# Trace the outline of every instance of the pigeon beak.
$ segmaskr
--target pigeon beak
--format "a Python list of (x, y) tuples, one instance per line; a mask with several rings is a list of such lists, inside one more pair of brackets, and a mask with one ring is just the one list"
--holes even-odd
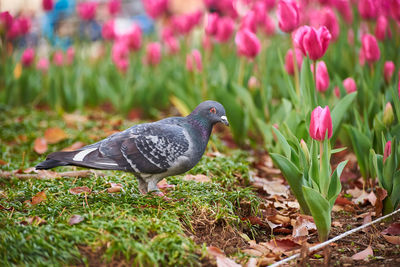
[(221, 122), (227, 126), (229, 126), (229, 123), (226, 116), (221, 116), (221, 118), (220, 122)]

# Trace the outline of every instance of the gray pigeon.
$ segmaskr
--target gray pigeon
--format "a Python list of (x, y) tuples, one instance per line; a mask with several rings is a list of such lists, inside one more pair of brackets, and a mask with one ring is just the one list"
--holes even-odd
[(138, 178), (140, 192), (144, 194), (153, 191), (160, 192), (156, 184), (165, 177), (181, 174), (193, 168), (200, 160), (205, 150), (214, 124), (220, 122), (229, 126), (224, 107), (220, 103), (213, 101), (205, 101), (198, 105), (191, 114), (185, 117), (171, 117), (155, 122), (136, 125), (124, 131), (112, 135), (96, 143), (84, 147), (75, 151), (63, 152), (54, 152), (47, 156), (46, 160), (37, 165), (35, 169), (49, 169), (59, 166), (72, 165), (96, 169), (111, 170), (119, 170), (131, 172)]

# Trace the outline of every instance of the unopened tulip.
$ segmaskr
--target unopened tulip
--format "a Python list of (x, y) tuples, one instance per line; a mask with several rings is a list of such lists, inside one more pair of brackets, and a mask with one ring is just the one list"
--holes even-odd
[(42, 0), (42, 6), (44, 11), (48, 11), (47, 12), (52, 10), (54, 6), (53, 0)]
[(28, 48), (23, 51), (21, 59), (21, 62), (23, 66), (28, 67), (32, 64), (35, 56), (35, 52), (33, 48)]
[(177, 40), (174, 36), (172, 36), (164, 40), (165, 44), (167, 48), (168, 53), (170, 54), (174, 54), (178, 52), (180, 48), (179, 42)]
[(90, 1), (88, 2), (82, 2), (77, 4), (77, 12), (79, 16), (82, 20), (93, 20), (96, 15), (97, 6), (97, 2), (94, 2)]
[(330, 81), (328, 71), (326, 65), (324, 61), (321, 61), (317, 63), (316, 78), (316, 87), (317, 91), (321, 92), (325, 92), (328, 89)]
[(103, 39), (108, 40), (112, 40), (116, 37), (114, 25), (114, 20), (110, 20), (106, 22), (105, 22), (102, 27), (102, 31), (101, 31)]
[(260, 87), (260, 84), (258, 80), (255, 76), (251, 76), (248, 81), (248, 88), (251, 90), (253, 90)]
[(307, 163), (310, 159), (309, 153), (309, 149), (308, 149), (307, 145), (303, 139), (301, 139), (300, 144), (300, 146), (302, 150), (307, 161)]
[(28, 33), (30, 31), (31, 27), (31, 19), (27, 17), (19, 17), (18, 19), (14, 20), (14, 22), (13, 24), (17, 23), (19, 24), (20, 34), (24, 35)]
[(330, 41), (332, 37), (328, 29), (324, 26), (320, 27), (317, 31), (315, 28), (307, 26), (303, 26), (297, 30), (294, 36), (294, 41), (296, 46), (301, 49), (301, 50), (306, 57), (308, 55), (311, 60), (317, 60), (321, 58), (325, 53), (328, 47)]
[(394, 119), (394, 115), (392, 106), (390, 102), (388, 102), (385, 107), (383, 115), (383, 122), (386, 127), (388, 127), (393, 124)]
[(255, 33), (256, 33), (257, 29), (257, 26), (256, 15), (254, 11), (250, 10), (250, 12), (249, 10), (243, 18), (242, 18), (240, 26), (240, 29), (247, 28), (251, 31)]
[(194, 71), (195, 68), (198, 72), (201, 72), (203, 67), (202, 64), (202, 60), (201, 53), (196, 49), (195, 49), (191, 51), (191, 53), (186, 56), (186, 67), (189, 72)]
[(337, 40), (338, 37), (340, 32), (340, 29), (338, 20), (334, 12), (331, 8), (324, 8), (318, 16), (319, 16), (319, 23), (317, 23), (321, 26), (326, 26), (330, 33), (333, 41)]
[(338, 0), (333, 2), (336, 8), (342, 16), (346, 22), (347, 24), (351, 24), (353, 21), (353, 14), (351, 6), (349, 0)]
[(68, 48), (66, 52), (66, 63), (67, 65), (71, 65), (73, 63), (75, 55), (75, 50), (72, 46)]
[(267, 12), (267, 10), (266, 3), (262, 1), (258, 1), (253, 4), (252, 11), (253, 11), (255, 15), (256, 21), (258, 24), (262, 24), (264, 22)]
[(62, 66), (64, 63), (64, 57), (63, 52), (59, 50), (60, 51), (56, 51), (53, 56), (53, 64), (57, 66)]
[(156, 42), (152, 42), (147, 45), (146, 52), (146, 60), (147, 64), (154, 66), (158, 64), (160, 62), (161, 58), (161, 47), (160, 43)]
[(376, 39), (373, 35), (369, 34), (366, 34), (362, 36), (362, 54), (367, 62), (372, 63), (378, 61), (380, 57), (380, 50)]
[(176, 32), (177, 32), (183, 35), (188, 34), (194, 27), (200, 23), (202, 17), (202, 13), (201, 11), (198, 11), (187, 14), (181, 15), (176, 15), (171, 18), (172, 24)]
[(400, 22), (400, 0), (392, 0), (391, 3), (390, 8), (392, 17), (396, 20), (398, 21), (396, 22)]
[(217, 29), (218, 25), (219, 15), (216, 13), (211, 13), (207, 14), (207, 23), (205, 29), (206, 34), (210, 35), (214, 35), (217, 33)]
[(37, 63), (36, 66), (36, 68), (44, 73), (46, 73), (48, 71), (49, 67), (49, 62), (47, 58), (40, 58)]
[(385, 162), (385, 161), (391, 154), (391, 141), (387, 141), (387, 143), (385, 145), (384, 151), (383, 162)]
[(381, 15), (377, 20), (376, 26), (375, 29), (375, 35), (378, 40), (383, 40), (387, 38), (391, 38), (391, 32), (389, 22), (387, 18), (385, 16)]
[(11, 14), (7, 11), (3, 11), (5, 12), (0, 12), (0, 33), (4, 31), (4, 30), (7, 31), (10, 29), (13, 23), (13, 18)]
[(19, 23), (17, 19), (14, 19), (14, 20), (11, 25), (7, 31), (6, 35), (7, 39), (12, 40), (20, 36), (21, 34), (20, 24)]
[(385, 80), (388, 84), (390, 82), (394, 72), (395, 68), (394, 62), (392, 61), (386, 61), (384, 65), (384, 74)]
[(354, 45), (354, 31), (351, 29), (349, 29), (347, 33), (347, 39), (348, 43), (352, 46)]
[[(294, 65), (293, 54), (293, 50), (291, 49), (289, 49), (286, 54), (285, 59), (285, 69), (288, 73), (290, 75), (294, 75)], [(296, 48), (295, 51), (296, 57), (296, 61), (298, 70), (300, 70), (302, 65), (303, 57), (302, 53), (300, 49)]]
[(239, 54), (247, 57), (252, 59), (256, 57), (260, 51), (261, 47), (261, 46), (260, 42), (256, 35), (253, 32), (246, 28), (245, 28), (238, 31), (235, 38), (235, 43), (237, 47), (237, 50)]
[(136, 51), (140, 49), (142, 42), (142, 32), (139, 26), (135, 24), (134, 23), (131, 27), (131, 28), (128, 33), (126, 33), (123, 35), (118, 37), (119, 40), (127, 43), (130, 50)]
[(226, 42), (230, 40), (234, 31), (234, 20), (228, 17), (224, 17), (219, 19), (217, 25), (217, 29), (216, 33), (215, 38), (218, 42), (222, 43)]
[(335, 86), (334, 89), (334, 93), (337, 98), (340, 98), (340, 90), (338, 86)]
[(311, 118), (309, 132), (311, 137), (316, 140), (322, 141), (324, 140), (326, 135), (329, 140), (332, 136), (332, 119), (330, 113), (329, 107), (322, 108), (319, 106), (313, 110), (311, 114)]
[(299, 7), (298, 3), (292, 0), (281, 0), (278, 2), (277, 15), (280, 29), (284, 32), (290, 33), (291, 32), (296, 29), (299, 25)]
[(360, 14), (362, 18), (367, 19), (373, 19), (377, 17), (378, 13), (379, 10), (376, 2), (378, 1), (374, 0), (358, 0), (358, 9)]
[(154, 19), (159, 17), (163, 14), (168, 10), (168, 0), (142, 0), (143, 5), (146, 12), (150, 17), (154, 18)]
[(113, 16), (117, 14), (117, 12), (118, 14), (121, 8), (121, 0), (110, 0), (107, 4), (109, 14)]
[(274, 35), (275, 33), (275, 23), (273, 19), (267, 15), (266, 14), (263, 24), (263, 29), (266, 35)]
[(129, 66), (129, 48), (127, 43), (123, 41), (117, 41), (113, 44), (112, 51), (112, 60), (116, 66), (121, 72), (125, 73), (127, 69)]
[(348, 78), (347, 78), (343, 81), (343, 85), (347, 93), (357, 92), (355, 91), (357, 91), (357, 87), (354, 79), (350, 77)]

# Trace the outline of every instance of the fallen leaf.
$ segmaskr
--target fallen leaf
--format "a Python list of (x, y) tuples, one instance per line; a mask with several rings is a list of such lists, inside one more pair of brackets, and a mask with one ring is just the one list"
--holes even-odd
[(7, 162), (0, 159), (0, 165), (4, 165), (9, 164)]
[(271, 251), (268, 248), (260, 244), (256, 244), (258, 243), (254, 240), (250, 240), (249, 242), (250, 248), (258, 251), (262, 253), (262, 255), (265, 255), (269, 253)]
[(85, 219), (82, 216), (78, 215), (73, 215), (69, 220), (68, 224), (70, 225), (74, 225), (79, 223), (83, 221)]
[(38, 204), (47, 199), (46, 195), (44, 191), (40, 191), (42, 192), (38, 192), (35, 196), (33, 196), (31, 200), (31, 204), (34, 205)]
[(354, 205), (354, 203), (348, 199), (344, 197), (340, 196), (338, 196), (337, 200), (336, 198), (335, 204), (344, 206), (345, 205)]
[(253, 185), (256, 187), (261, 188), (267, 193), (272, 196), (276, 195), (279, 196), (283, 196), (284, 198), (288, 198), (289, 193), (289, 189), (282, 182), (284, 181), (281, 179), (273, 178), (272, 180), (266, 179), (265, 178), (253, 177)]
[(224, 256), (218, 256), (216, 262), (217, 260), (217, 267), (241, 267), (241, 265), (236, 263), (235, 261), (231, 259)]
[(298, 243), (294, 242), (292, 239), (286, 238), (282, 238), (284, 239), (273, 239), (268, 242), (264, 243), (260, 243), (262, 244), (271, 250), (272, 250), (273, 253), (277, 254), (286, 252), (291, 251), (295, 249), (297, 249), (301, 247)]
[(39, 154), (42, 154), (46, 152), (48, 148), (46, 139), (42, 138), (36, 138), (34, 142), (34, 151)]
[(62, 151), (73, 151), (81, 148), (85, 146), (85, 143), (79, 141), (72, 144), (72, 145), (61, 150)]
[(367, 193), (366, 191), (359, 189), (356, 187), (357, 188), (347, 190), (347, 193), (351, 194), (353, 197), (353, 202), (357, 204), (363, 204), (368, 201), (369, 201), (374, 207), (377, 199), (377, 198), (372, 190), (370, 193)]
[(245, 253), (251, 256), (259, 257), (263, 256), (263, 253), (261, 251), (254, 249), (244, 249), (240, 251), (244, 253)]
[(247, 216), (249, 217), (244, 217), (240, 219), (243, 221), (248, 221), (251, 223), (249, 224), (263, 226), (266, 224), (261, 220), (262, 219), (256, 216)]
[(209, 246), (208, 248), (207, 246), (207, 251), (210, 256), (215, 256), (213, 257), (221, 256), (225, 256), (224, 252), (220, 249), (217, 247), (213, 246)]
[(338, 221), (333, 221), (332, 224), (332, 226), (336, 227), (340, 227), (340, 228), (344, 225)]
[(309, 232), (309, 231), (313, 231), (317, 230), (313, 219), (311, 216), (303, 215), (299, 215), (294, 225), (293, 226), (293, 230), (292, 235), (293, 237), (308, 236)]
[(123, 186), (121, 185), (123, 184), (113, 183), (112, 184), (111, 182), (107, 184), (111, 186), (110, 188), (107, 188), (107, 191), (110, 193), (114, 193), (119, 192), (121, 191)]
[(86, 116), (78, 114), (72, 113), (74, 114), (64, 114), (63, 117), (64, 120), (68, 126), (74, 126), (74, 124), (78, 124), (79, 123), (83, 124), (87, 122), (88, 120), (88, 118)]
[(57, 127), (53, 127), (55, 128), (50, 128), (46, 129), (45, 134), (44, 132), (44, 137), (49, 144), (55, 144), (67, 138), (67, 136), (65, 132), (61, 129)]
[(85, 186), (81, 187), (79, 187), (71, 188), (69, 191), (70, 193), (75, 195), (80, 194), (85, 192), (87, 193), (91, 193), (91, 189)]
[(185, 175), (183, 179), (187, 181), (191, 181), (204, 182), (211, 182), (211, 180), (208, 176), (201, 174), (194, 175), (188, 174), (186, 175)]
[(245, 267), (256, 267), (258, 266), (257, 264), (258, 260), (257, 258), (253, 258), (253, 257), (249, 259), (246, 263)]
[(37, 170), (36, 172), (38, 173), (38, 177), (44, 179), (50, 179), (59, 178), (62, 176), (58, 173), (53, 171), (47, 170)]
[(36, 225), (42, 225), (46, 223), (46, 221), (38, 216), (32, 216), (34, 217), (29, 217), (29, 218), (20, 222), (23, 225), (33, 225), (31, 224)]
[(399, 245), (400, 245), (400, 236), (394, 236), (386, 235), (382, 235), (385, 239), (388, 242), (392, 244)]
[[(371, 212), (370, 212), (364, 217), (363, 221), (363, 225), (370, 223), (372, 221)], [(370, 227), (365, 227), (367, 228), (363, 228), (362, 231), (366, 233), (369, 231)]]
[(286, 224), (290, 223), (290, 218), (285, 216), (279, 215), (281, 214), (275, 214), (277, 215), (269, 216), (267, 218), (268, 220), (276, 224), (283, 224), (287, 223)]
[(392, 223), (390, 226), (381, 232), (383, 234), (396, 235), (400, 235), (400, 223)]
[(367, 260), (369, 256), (373, 256), (373, 251), (371, 247), (372, 246), (368, 246), (366, 249), (353, 255), (351, 258), (354, 260)]
[(376, 190), (376, 194), (377, 200), (375, 206), (375, 212), (377, 216), (380, 216), (382, 212), (383, 206), (383, 201), (387, 196), (387, 191), (384, 189), (380, 187), (377, 187)]

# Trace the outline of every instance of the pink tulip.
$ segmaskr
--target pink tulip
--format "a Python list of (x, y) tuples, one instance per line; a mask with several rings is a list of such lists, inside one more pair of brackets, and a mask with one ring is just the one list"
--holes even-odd
[(266, 14), (263, 24), (263, 29), (266, 35), (274, 35), (275, 33), (275, 24), (273, 19), (267, 15)]
[(121, 6), (121, 0), (110, 0), (107, 4), (109, 14), (113, 16), (120, 12)]
[(53, 56), (53, 64), (57, 66), (62, 66), (64, 63), (64, 56), (62, 51), (56, 51)]
[(170, 37), (164, 40), (166, 46), (169, 54), (175, 54), (179, 51), (180, 47), (179, 43), (175, 37), (173, 36)]
[(211, 39), (208, 35), (203, 35), (202, 42), (202, 48), (203, 46), (204, 50), (211, 51), (213, 48), (213, 43)]
[(230, 40), (234, 31), (234, 20), (228, 17), (223, 17), (218, 20), (216, 36), (215, 37), (217, 41), (222, 43), (226, 42)]
[(256, 35), (248, 29), (246, 28), (245, 28), (238, 31), (235, 38), (235, 43), (237, 47), (237, 50), (240, 55), (243, 55), (251, 59), (253, 59), (260, 52), (261, 46), (260, 42)]
[(20, 24), (19, 23), (17, 19), (14, 19), (14, 20), (11, 25), (7, 31), (6, 36), (8, 39), (12, 40), (20, 36), (21, 34)]
[(71, 65), (73, 63), (75, 55), (75, 49), (73, 47), (69, 47), (66, 52), (66, 63), (67, 65)]
[(20, 34), (23, 35), (27, 34), (30, 31), (31, 27), (31, 22), (30, 18), (26, 17), (20, 17), (16, 19), (13, 24), (18, 23), (19, 25)]
[(333, 41), (337, 40), (338, 37), (340, 32), (340, 29), (338, 20), (334, 12), (331, 8), (324, 8), (318, 15), (318, 26), (326, 26), (330, 33)]
[(189, 14), (179, 15), (172, 17), (172, 24), (176, 31), (177, 32), (184, 35), (189, 33), (194, 27), (200, 23), (202, 16), (202, 14), (199, 10), (195, 12)]
[(206, 34), (210, 35), (214, 35), (217, 33), (217, 29), (219, 17), (217, 13), (209, 13), (207, 16), (207, 23), (205, 29)]
[(154, 18), (154, 19), (159, 17), (163, 14), (167, 12), (168, 8), (168, 0), (142, 0), (143, 5), (146, 12), (150, 17)]
[(118, 38), (121, 42), (122, 41), (126, 42), (130, 50), (135, 51), (139, 50), (141, 46), (142, 42), (142, 32), (139, 26), (135, 24), (134, 23), (131, 27), (131, 28), (128, 33), (123, 34), (125, 35), (118, 36)]
[(309, 133), (312, 138), (316, 140), (323, 141), (327, 134), (327, 138), (330, 139), (332, 136), (332, 121), (329, 108), (328, 106), (322, 109), (319, 105), (318, 107), (313, 110), (311, 114), (311, 119), (310, 124)]
[(321, 92), (325, 92), (328, 89), (330, 81), (328, 71), (326, 65), (324, 61), (320, 61), (317, 63), (316, 78), (316, 87), (317, 91)]
[(42, 4), (43, 10), (47, 12), (53, 10), (54, 4), (53, 0), (42, 0)]
[(373, 19), (377, 17), (378, 13), (379, 10), (377, 5), (376, 0), (358, 0), (358, 9), (360, 14), (362, 18), (367, 19)]
[(354, 31), (351, 29), (349, 29), (347, 33), (347, 39), (348, 43), (352, 46), (354, 45)]
[(195, 49), (191, 51), (191, 53), (186, 56), (186, 67), (189, 72), (191, 72), (194, 70), (194, 66), (198, 72), (201, 72), (203, 67), (202, 64), (202, 60), (201, 53), (196, 49)]
[(311, 60), (317, 60), (321, 58), (325, 53), (328, 47), (329, 43), (331, 39), (331, 35), (328, 29), (324, 26), (320, 27), (317, 31), (315, 28), (307, 26), (303, 26), (297, 30), (294, 36), (294, 41), (296, 46), (301, 49), (301, 50), (306, 57), (308, 55)]
[(365, 60), (371, 64), (372, 63), (379, 60), (380, 56), (380, 50), (376, 39), (373, 35), (369, 34), (366, 34), (362, 36), (362, 47), (361, 47), (363, 55), (365, 58)]
[(36, 68), (44, 73), (46, 73), (48, 71), (49, 67), (49, 62), (47, 58), (40, 58), (37, 63), (36, 66)]
[(13, 18), (11, 14), (7, 11), (5, 11), (0, 13), (0, 34), (3, 30), (8, 31), (10, 29), (13, 23)]
[(79, 16), (82, 20), (93, 20), (96, 15), (97, 6), (97, 2), (87, 1), (89, 2), (81, 2), (77, 4), (77, 12)]
[(292, 0), (280, 0), (278, 4), (277, 15), (279, 23), (279, 26), (282, 31), (285, 32), (289, 33), (296, 29), (299, 25), (299, 7), (298, 3)]
[(23, 51), (22, 55), (21, 60), (23, 66), (28, 67), (32, 64), (35, 56), (35, 52), (33, 48), (27, 48)]
[(240, 26), (240, 29), (247, 28), (254, 33), (256, 33), (257, 29), (257, 26), (256, 15), (254, 11), (250, 10), (250, 11), (246, 13), (246, 15), (242, 18)]
[(390, 8), (392, 17), (396, 20), (398, 21), (396, 22), (400, 22), (400, 0), (392, 0), (391, 3)]
[(387, 143), (385, 145), (384, 151), (383, 162), (385, 162), (387, 158), (391, 155), (391, 141), (387, 141)]
[(234, 0), (204, 0), (204, 2), (208, 10), (213, 10), (218, 13), (225, 16), (228, 16), (234, 19), (238, 16), (238, 14), (236, 10), (236, 1)]
[(156, 42), (154, 42), (148, 44), (146, 50), (146, 63), (153, 66), (158, 65), (161, 59), (161, 47), (160, 43)]
[(353, 16), (352, 9), (350, 5), (350, 1), (348, 0), (337, 0), (333, 2), (339, 12), (342, 16), (346, 22), (347, 24), (351, 24), (353, 21)]
[(114, 26), (114, 20), (110, 20), (106, 22), (105, 22), (102, 27), (102, 35), (103, 39), (108, 40), (113, 40), (116, 36)]
[(125, 73), (129, 66), (129, 50), (128, 43), (127, 43), (123, 41), (117, 41), (113, 44), (112, 51), (112, 60), (116, 66), (121, 72)]
[(350, 94), (350, 93), (358, 91), (357, 90), (357, 86), (354, 79), (350, 77), (348, 78), (347, 78), (343, 81), (343, 85), (346, 91), (346, 92)]
[[(289, 49), (285, 57), (285, 68), (289, 75), (294, 75), (294, 65), (293, 54), (293, 50), (291, 49)], [(300, 49), (296, 48), (295, 51), (296, 57), (297, 67), (300, 71), (300, 69), (302, 65), (303, 57), (302, 53)]]
[(334, 89), (334, 93), (337, 98), (340, 98), (340, 90), (338, 86), (335, 86)]
[(266, 3), (262, 1), (257, 1), (259, 2), (255, 2), (252, 8), (252, 12), (253, 11), (255, 15), (255, 19), (257, 24), (262, 24), (265, 20), (265, 19), (267, 12), (267, 8)]
[(386, 38), (391, 38), (391, 32), (389, 22), (387, 18), (384, 16), (382, 15), (378, 17), (375, 29), (375, 35), (378, 40), (383, 40)]
[(393, 61), (386, 61), (384, 65), (384, 74), (385, 80), (388, 84), (390, 82), (393, 75), (395, 69), (395, 65)]

